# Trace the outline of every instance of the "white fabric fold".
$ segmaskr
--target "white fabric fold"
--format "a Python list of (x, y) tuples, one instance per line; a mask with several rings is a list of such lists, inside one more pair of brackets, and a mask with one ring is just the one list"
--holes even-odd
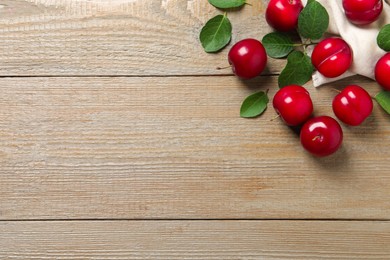
[[(386, 53), (377, 46), (377, 36), (381, 28), (385, 25), (390, 23), (390, 6), (385, 1), (383, 2), (384, 8), (378, 20), (371, 24), (363, 26), (358, 26), (349, 22), (344, 13), (342, 4), (342, 0), (316, 0), (325, 7), (329, 15), (330, 21), (327, 33), (333, 35), (343, 38), (350, 46), (353, 52), (353, 62), (349, 70), (342, 75), (336, 78), (328, 78), (321, 75), (318, 71), (314, 72), (312, 76), (313, 84), (315, 87), (347, 77), (358, 74), (369, 78), (374, 79), (374, 70), (376, 62)], [(307, 0), (302, 0), (303, 4), (306, 5)]]

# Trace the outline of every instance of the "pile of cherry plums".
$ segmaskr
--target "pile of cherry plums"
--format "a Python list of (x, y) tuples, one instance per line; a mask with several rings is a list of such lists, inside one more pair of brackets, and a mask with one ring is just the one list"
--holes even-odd
[[(303, 147), (312, 154), (320, 157), (330, 155), (337, 151), (342, 144), (343, 132), (339, 122), (330, 116), (313, 116), (313, 103), (308, 91), (302, 86), (296, 85), (289, 85), (280, 89), (273, 98), (273, 106), (280, 117), (288, 126), (300, 126), (300, 140)], [(352, 51), (349, 45), (340, 37), (331, 37), (321, 41), (314, 47), (311, 57), (312, 63), (316, 70), (326, 77), (333, 78), (341, 75), (348, 70), (352, 63)], [(370, 115), (373, 109), (373, 102), (371, 96), (362, 87), (355, 85), (349, 85), (336, 95), (332, 103), (333, 111), (338, 120), (350, 126), (358, 126)], [(238, 42), (229, 50), (228, 59), (234, 73), (244, 79), (249, 79), (257, 76), (263, 72), (267, 62), (267, 55), (265, 49), (260, 41), (253, 39), (245, 39)], [(302, 0), (270, 0), (266, 10), (265, 16), (267, 23), (277, 31), (290, 31), (296, 29), (299, 15), (303, 8)], [(383, 8), (383, 0), (343, 0), (342, 2), (346, 18), (352, 23), (358, 26), (369, 24), (377, 20)], [(390, 54), (386, 54), (378, 62), (375, 68), (375, 76), (378, 83), (384, 88), (390, 90)]]

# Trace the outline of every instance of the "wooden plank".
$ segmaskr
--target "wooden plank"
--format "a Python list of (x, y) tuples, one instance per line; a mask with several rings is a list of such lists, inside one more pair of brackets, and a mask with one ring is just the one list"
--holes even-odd
[(0, 222), (0, 258), (5, 259), (173, 259), (316, 259), (387, 259), (390, 255), (390, 222), (351, 222), (305, 221), (128, 221), (81, 221), (46, 222)]
[[(222, 12), (211, 6), (207, 0), (193, 0), (189, 1), (177, 0), (122, 0), (118, 1), (96, 0), (92, 1), (86, 0), (0, 0), (0, 72), (0, 76), (19, 75), (28, 76), (45, 75), (202, 75), (231, 74), (231, 70), (216, 70), (217, 66), (227, 66), (227, 54), (229, 47), (219, 54), (205, 54), (198, 40), (201, 27), (210, 18)], [(234, 35), (232, 43), (247, 37), (261, 39), (264, 34), (270, 31), (264, 20), (265, 1), (253, 1), (252, 6), (247, 5), (241, 11), (229, 12), (229, 16), (234, 26)], [(264, 73), (278, 73), (284, 61), (270, 60), (268, 68)]]
[[(341, 150), (332, 157), (317, 159), (304, 152), (295, 133), (275, 117), (275, 113), (271, 107), (262, 118), (251, 120), (239, 118), (239, 108), (244, 97), (255, 91), (269, 88), (271, 97), (276, 91), (276, 78), (264, 77), (243, 83), (234, 77), (222, 77), (114, 78), (1, 78), (0, 86), (0, 219), (149, 218), (313, 218), (388, 219), (390, 215), (390, 177), (388, 169), (388, 148), (390, 144), (390, 119), (376, 106), (373, 114), (362, 126), (354, 128), (345, 127), (345, 141)], [(331, 100), (335, 93), (330, 88), (338, 85), (315, 89), (308, 87), (315, 102), (315, 115), (326, 114), (331, 115)], [(352, 82), (363, 85), (374, 94), (379, 88), (376, 84), (362, 78), (354, 78), (338, 83), (342, 85)]]

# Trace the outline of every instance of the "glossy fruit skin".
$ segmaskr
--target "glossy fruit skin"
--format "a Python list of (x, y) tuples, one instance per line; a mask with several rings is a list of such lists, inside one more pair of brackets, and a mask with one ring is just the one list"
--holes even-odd
[(336, 152), (340, 147), (342, 143), (343, 139), (343, 133), (342, 129), (340, 125), (336, 120), (331, 117), (327, 116), (320, 116), (309, 119), (302, 127), (300, 134), (300, 140), (303, 147), (309, 152), (314, 155), (319, 157), (323, 157), (328, 156)]
[(260, 41), (253, 39), (249, 38), (240, 41), (235, 44), (230, 50), (228, 54), (228, 61), (231, 66), (234, 73), (238, 76), (244, 79), (248, 79), (253, 78), (261, 74), (265, 67), (267, 63), (267, 55), (265, 49)]
[(304, 87), (297, 85), (290, 85), (282, 88), (276, 93), (273, 99), (273, 106), (275, 110), (280, 116), (287, 125), (292, 126), (297, 126), (303, 124), (312, 115), (313, 109), (313, 104), (309, 93)]
[(359, 25), (366, 25), (376, 21), (382, 12), (383, 8), (383, 0), (343, 0), (342, 2), (345, 14), (348, 20), (352, 23)]
[(337, 118), (344, 123), (351, 126), (357, 126), (361, 124), (371, 113), (373, 109), (373, 102), (368, 92), (361, 87), (356, 85), (349, 85), (344, 89), (333, 99), (332, 106), (334, 112)]
[(331, 78), (337, 77), (341, 75), (348, 70), (352, 63), (353, 57), (352, 51), (350, 47), (343, 39), (336, 37), (331, 37), (323, 40), (315, 46), (311, 58), (312, 62), (314, 66), (320, 73), (326, 77)]
[(390, 53), (386, 53), (385, 55), (380, 58), (376, 64), (375, 69), (375, 78), (378, 84), (382, 86), (385, 90), (390, 90)]
[(294, 30), (297, 26), (299, 15), (303, 8), (303, 4), (302, 4), (301, 0), (271, 0), (268, 5), (266, 11), (265, 17), (268, 24), (276, 30), (281, 31), (290, 31)]

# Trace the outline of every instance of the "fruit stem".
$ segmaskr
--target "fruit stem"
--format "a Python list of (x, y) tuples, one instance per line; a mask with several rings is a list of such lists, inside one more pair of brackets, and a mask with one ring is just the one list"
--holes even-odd
[(215, 69), (220, 70), (224, 70), (232, 67), (231, 66), (231, 65), (223, 67), (218, 67)]
[(341, 91), (335, 88), (332, 88), (330, 89), (336, 92), (341, 93)]
[(316, 136), (311, 140), (314, 141), (315, 141), (321, 138), (322, 137), (318, 135)]
[(280, 118), (280, 114), (278, 114), (278, 115), (270, 119), (271, 122), (279, 118)]

